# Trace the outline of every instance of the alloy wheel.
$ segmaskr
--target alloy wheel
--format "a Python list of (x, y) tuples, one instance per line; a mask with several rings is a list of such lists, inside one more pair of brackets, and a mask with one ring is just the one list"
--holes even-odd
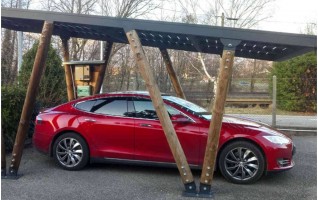
[(254, 177), (257, 173), (259, 169), (259, 161), (257, 157), (254, 152), (247, 148), (242, 147), (238, 147), (231, 150), (227, 153), (225, 157), (224, 162), (225, 169), (230, 176), (234, 179), (244, 181), (248, 180)]
[(63, 165), (67, 167), (74, 167), (80, 163), (83, 157), (83, 148), (80, 142), (73, 138), (64, 138), (57, 144), (56, 151), (56, 155), (58, 159), (59, 162)]

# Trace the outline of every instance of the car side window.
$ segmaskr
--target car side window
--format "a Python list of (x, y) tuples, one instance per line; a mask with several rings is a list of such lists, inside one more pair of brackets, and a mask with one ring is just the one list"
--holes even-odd
[[(154, 119), (158, 119), (158, 117), (151, 101), (147, 99), (139, 99), (133, 101), (135, 109), (135, 117), (137, 118)], [(181, 114), (183, 114), (169, 105), (165, 105), (169, 115), (171, 116)]]
[(158, 119), (156, 112), (151, 101), (147, 100), (134, 100), (133, 103), (134, 103), (135, 111), (135, 117), (137, 118), (154, 119)]
[(91, 110), (91, 112), (99, 114), (111, 115), (116, 116), (126, 116), (128, 115), (127, 104), (127, 100), (123, 98), (106, 98), (104, 99), (97, 99), (95, 103)]
[(77, 109), (85, 111), (90, 112), (95, 103), (96, 100), (88, 100), (90, 101), (81, 102), (75, 105), (75, 106)]

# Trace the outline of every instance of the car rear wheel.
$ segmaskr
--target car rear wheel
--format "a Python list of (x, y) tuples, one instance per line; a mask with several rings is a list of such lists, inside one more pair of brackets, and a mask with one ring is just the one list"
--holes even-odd
[(219, 168), (223, 176), (228, 180), (234, 183), (243, 184), (253, 183), (259, 179), (263, 174), (265, 167), (265, 160), (263, 155), (259, 148), (255, 145), (249, 142), (243, 141), (238, 141), (231, 143), (224, 148), (221, 152), (219, 158)]
[(54, 158), (58, 165), (65, 169), (70, 170), (77, 170), (81, 169), (87, 165), (89, 158), (89, 152), (88, 147), (84, 139), (80, 136), (74, 133), (65, 133), (57, 138), (54, 144), (53, 149), (53, 154)]

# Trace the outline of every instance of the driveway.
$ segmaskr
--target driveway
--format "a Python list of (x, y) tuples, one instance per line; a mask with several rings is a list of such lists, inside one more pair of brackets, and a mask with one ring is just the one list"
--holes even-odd
[[(1, 189), (1, 196), (3, 200), (15, 200), (42, 199), (51, 200), (59, 199), (77, 200), (81, 199), (100, 200), (120, 200), (149, 199), (153, 200), (162, 199), (196, 199), (194, 198), (186, 198), (180, 195), (184, 189), (177, 169), (120, 165), (100, 164), (92, 165), (81, 171), (66, 171), (61, 169), (56, 166), (53, 160), (39, 153), (32, 148), (26, 148), (21, 163), (20, 172), (24, 174), (19, 180), (2, 180)], [(282, 200), (317, 199), (317, 138), (314, 136), (301, 137), (295, 136), (294, 141), (297, 147), (297, 152), (295, 156), (296, 166), (291, 170), (283, 173), (271, 174), (264, 177), (259, 181), (252, 185), (238, 185), (229, 183), (218, 173), (216, 173), (212, 187), (215, 192), (215, 199), (226, 200), (253, 200), (257, 199), (278, 200)], [(200, 170), (193, 172), (197, 182), (200, 176)]]

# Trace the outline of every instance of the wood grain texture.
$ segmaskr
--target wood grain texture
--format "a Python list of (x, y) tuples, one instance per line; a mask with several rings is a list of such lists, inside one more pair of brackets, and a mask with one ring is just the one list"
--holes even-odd
[(164, 49), (160, 48), (160, 51), (162, 55), (164, 61), (167, 68), (167, 71), (171, 80), (172, 84), (177, 96), (183, 99), (187, 99), (186, 98), (180, 83), (175, 71), (173, 68), (173, 66), (169, 55), (167, 49)]
[(201, 184), (210, 185), (212, 184), (212, 181), (214, 172), (214, 168), (216, 160), (217, 155), (220, 132), (222, 124), (224, 109), (229, 83), (229, 79), (232, 73), (233, 64), (234, 56), (235, 51), (225, 50), (224, 49), (220, 65), (220, 70), (218, 78), (218, 84), (216, 94), (216, 98), (213, 107), (212, 113), (212, 117), (209, 128), (208, 133), (207, 145), (206, 147), (203, 166), (200, 181)]
[(150, 66), (141, 44), (139, 37), (135, 30), (133, 30), (126, 33), (128, 39), (132, 50), (134, 53), (135, 58), (142, 76), (145, 81), (146, 86), (149, 92), (153, 104), (160, 121), (172, 153), (176, 162), (179, 171), (181, 175), (182, 180), (184, 184), (190, 183), (194, 181), (192, 173), (190, 169), (186, 158), (183, 150), (180, 143), (175, 131), (173, 125), (166, 109), (158, 87), (156, 82), (154, 78), (153, 72)]
[(29, 83), (27, 90), (26, 96), (23, 107), (19, 124), (12, 154), (12, 158), (11, 163), (9, 170), (9, 174), (16, 174), (18, 170), (20, 163), (23, 151), (24, 143), (29, 127), (30, 122), (36, 99), (41, 78), (45, 70), (45, 64), (50, 44), (50, 42), (54, 26), (52, 22), (45, 21), (42, 31), (39, 44), (34, 63)]

